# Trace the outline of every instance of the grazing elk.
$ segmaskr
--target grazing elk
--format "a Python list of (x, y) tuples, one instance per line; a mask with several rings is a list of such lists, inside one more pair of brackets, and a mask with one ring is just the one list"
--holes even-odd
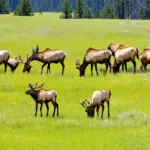
[[(30, 71), (33, 66), (33, 65), (30, 64), (32, 63), (25, 63), (27, 62), (23, 60), (19, 54), (20, 63), (24, 64), (23, 73), (28, 72), (26, 73), (30, 73)], [(27, 61), (28, 59), (28, 54), (27, 56)]]
[[(115, 52), (118, 50), (116, 49), (126, 48), (128, 47), (122, 44), (110, 43), (112, 44), (109, 44), (108, 48), (112, 53), (112, 54), (115, 58)], [(125, 61), (122, 65), (122, 71), (124, 71), (124, 65), (125, 67), (126, 72), (127, 70), (127, 64)]]
[(10, 58), (7, 63), (7, 64), (10, 68), (12, 73), (14, 73), (14, 72), (18, 66), (20, 62), (17, 57), (13, 57), (15, 58)]
[(0, 50), (0, 64), (2, 64), (3, 63), (5, 67), (4, 72), (6, 73), (8, 63), (7, 65), (7, 63), (10, 57), (10, 53), (6, 50)]
[(26, 63), (26, 65), (30, 63), (32, 61), (36, 60), (42, 62), (43, 64), (41, 68), (41, 75), (43, 72), (43, 67), (46, 65), (48, 65), (47, 74), (49, 70), (50, 73), (50, 64), (53, 63), (57, 63), (55, 64), (60, 63), (62, 66), (62, 76), (64, 73), (65, 64), (64, 66), (64, 60), (66, 56), (66, 53), (64, 51), (58, 50), (52, 50), (48, 48), (47, 47), (44, 51), (40, 52), (39, 53), (39, 49), (38, 45), (34, 48), (32, 48), (32, 54), (28, 59)]
[[(145, 47), (143, 51), (140, 55), (139, 58), (142, 64), (141, 64), (140, 68), (143, 73), (143, 71), (147, 72), (147, 65), (150, 64), (150, 47), (146, 47), (146, 49)], [(144, 67), (144, 71), (143, 69)]]
[[(108, 119), (110, 116), (110, 106), (109, 108), (110, 103), (111, 91), (107, 90), (96, 90), (98, 91), (94, 91), (92, 97), (92, 99), (93, 100), (89, 101), (87, 99), (80, 103), (85, 109), (86, 107), (85, 111), (87, 112), (88, 117), (94, 117), (95, 109), (96, 107), (97, 115), (99, 118), (99, 109), (101, 105), (102, 107), (102, 111), (101, 118), (103, 118), (104, 106), (104, 102), (107, 102), (108, 112)], [(87, 101), (88, 105), (86, 103)]]
[(39, 86), (38, 87), (36, 82), (35, 86), (30, 83), (29, 82), (28, 86), (30, 89), (25, 92), (25, 93), (30, 95), (35, 101), (36, 107), (35, 116), (37, 116), (38, 106), (39, 103), (40, 105), (41, 117), (43, 116), (42, 111), (43, 103), (45, 103), (47, 109), (47, 113), (46, 116), (48, 116), (49, 110), (49, 108), (48, 103), (51, 102), (52, 102), (52, 103), (54, 107), (53, 116), (52, 114), (53, 118), (55, 116), (55, 112), (57, 108), (57, 116), (59, 116), (59, 106), (57, 102), (56, 101), (57, 97), (57, 93), (55, 91), (51, 90), (46, 90), (42, 88), (44, 84), (44, 83)]
[(136, 56), (138, 60), (139, 59), (138, 50), (137, 48), (131, 47), (126, 47), (128, 48), (123, 48), (117, 49), (117, 51), (115, 53), (115, 60), (113, 68), (113, 71), (114, 73), (119, 72), (120, 65), (124, 63), (125, 62), (127, 62), (131, 61), (133, 63), (134, 71), (132, 72), (136, 73), (136, 62), (135, 60)]
[(80, 72), (80, 76), (84, 76), (85, 74), (86, 67), (90, 64), (91, 64), (91, 76), (93, 76), (93, 65), (95, 65), (95, 69), (98, 76), (97, 63), (102, 64), (104, 63), (106, 65), (106, 69), (104, 73), (105, 75), (106, 73), (109, 65), (111, 71), (111, 65), (110, 60), (112, 53), (108, 50), (103, 50), (102, 48), (102, 50), (91, 48), (89, 48), (86, 52), (85, 56), (84, 57), (83, 63), (81, 65), (77, 59), (76, 62), (76, 67), (79, 71)]

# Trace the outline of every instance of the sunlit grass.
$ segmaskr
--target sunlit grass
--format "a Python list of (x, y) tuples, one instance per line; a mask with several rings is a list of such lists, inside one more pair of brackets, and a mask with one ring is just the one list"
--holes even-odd
[[(132, 64), (128, 63), (130, 72), (114, 75), (109, 73), (104, 77), (102, 71), (97, 78), (95, 71), (93, 77), (90, 76), (90, 68), (87, 68), (86, 77), (80, 79), (78, 70), (75, 67), (75, 60), (79, 59), (81, 63), (86, 50), (90, 47), (99, 48), (107, 48), (108, 44), (112, 42), (118, 43), (122, 43), (126, 45), (136, 46), (141, 52), (144, 47), (149, 46), (149, 41), (150, 21), (135, 20), (131, 21), (125, 20), (102, 20), (98, 19), (94, 20), (67, 20), (59, 19), (60, 14), (52, 13), (44, 13), (43, 15), (37, 14), (33, 17), (17, 17), (12, 15), (4, 15), (0, 16), (0, 49), (8, 49), (11, 53), (11, 57), (21, 55), (25, 60), (27, 52), (30, 56), (32, 47), (38, 44), (41, 50), (48, 47), (54, 49), (59, 49), (64, 50), (67, 54), (65, 62), (66, 66), (65, 71), (65, 75), (61, 77), (61, 64), (51, 64), (51, 70), (52, 74), (46, 75), (46, 66), (44, 74), (40, 76), (41, 62), (32, 62), (34, 66), (30, 74), (22, 74), (22, 63), (13, 75), (9, 68), (6, 74), (3, 73), (3, 65), (0, 66), (0, 138), (0, 145), (1, 149), (78, 149), (130, 150), (149, 150), (150, 144), (150, 102), (149, 98), (150, 88), (150, 73), (144, 74), (138, 72), (135, 76), (131, 70)], [(38, 81), (45, 83), (44, 88), (56, 90), (58, 94), (58, 102), (60, 106), (60, 117), (51, 118), (53, 107), (50, 103), (50, 111), (48, 119), (45, 117), (46, 113), (45, 105), (43, 108), (43, 118), (40, 117), (40, 112), (38, 112), (38, 117), (34, 118), (35, 104), (31, 97), (25, 95), (25, 91), (28, 89), (27, 84), (30, 82), (34, 83)], [(94, 90), (100, 90), (103, 89), (108, 89), (112, 91), (112, 96), (110, 102), (110, 112), (111, 118), (107, 120), (107, 104), (103, 120), (99, 118), (89, 119), (83, 109), (79, 102), (86, 98), (90, 99)], [(105, 66), (99, 65), (99, 71), (103, 70)], [(138, 70), (141, 62), (137, 61)]]

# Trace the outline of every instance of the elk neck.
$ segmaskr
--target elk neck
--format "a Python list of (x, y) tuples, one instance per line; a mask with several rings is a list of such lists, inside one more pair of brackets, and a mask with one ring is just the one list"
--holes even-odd
[(36, 101), (38, 98), (38, 92), (40, 92), (35, 90), (29, 95)]

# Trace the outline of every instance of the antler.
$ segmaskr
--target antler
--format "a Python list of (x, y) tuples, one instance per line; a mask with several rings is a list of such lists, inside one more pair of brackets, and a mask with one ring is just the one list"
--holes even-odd
[(38, 81), (35, 85), (34, 89), (37, 89), (43, 87), (44, 83), (40, 84), (42, 85), (36, 86), (38, 85)]
[[(44, 84), (43, 82), (42, 84), (38, 86), (37, 87), (38, 83), (37, 81), (35, 85), (30, 83), (29, 82), (28, 87), (32, 89), (36, 89), (41, 88)], [(34, 87), (33, 88), (33, 86), (34, 86)]]
[(86, 103), (87, 101), (89, 105), (89, 101), (86, 99), (83, 101), (79, 103), (85, 108), (87, 108), (88, 107)]
[(28, 86), (29, 88), (33, 89), (33, 84), (29, 83)]
[(20, 55), (19, 54), (19, 62), (21, 63), (25, 63), (25, 60), (24, 62)]
[(77, 61), (75, 63), (77, 67), (80, 67), (80, 63), (79, 60), (75, 60)]

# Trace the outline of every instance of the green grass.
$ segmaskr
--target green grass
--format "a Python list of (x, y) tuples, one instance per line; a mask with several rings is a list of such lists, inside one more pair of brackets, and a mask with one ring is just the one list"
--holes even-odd
[[(12, 15), (0, 15), (0, 49), (8, 49), (11, 53), (11, 57), (21, 55), (25, 60), (27, 52), (30, 55), (32, 47), (38, 44), (41, 50), (48, 47), (54, 49), (61, 49), (67, 52), (65, 74), (62, 78), (61, 74), (61, 66), (52, 64), (51, 67), (52, 74), (48, 75), (46, 73), (40, 75), (41, 62), (33, 62), (34, 66), (30, 74), (22, 74), (23, 65), (20, 64), (19, 67), (14, 74), (10, 74), (10, 68), (6, 74), (3, 73), (3, 65), (0, 66), (0, 148), (3, 149), (47, 149), (58, 150), (75, 149), (97, 150), (101, 149), (108, 150), (149, 150), (150, 146), (150, 102), (149, 98), (150, 88), (150, 73), (144, 74), (139, 73), (135, 74), (130, 73), (122, 73), (115, 75), (109, 73), (104, 78), (102, 71), (97, 78), (94, 71), (94, 77), (90, 77), (90, 68), (87, 68), (86, 77), (80, 79), (78, 70), (76, 70), (74, 63), (76, 59), (82, 60), (86, 50), (90, 47), (99, 48), (107, 48), (108, 44), (112, 42), (139, 47), (140, 53), (144, 47), (149, 46), (150, 21), (146, 21), (136, 20), (132, 21), (124, 20), (65, 20), (58, 19), (60, 14), (52, 13), (45, 13), (42, 15), (37, 14), (33, 17), (16, 17)], [(45, 83), (45, 88), (56, 90), (58, 94), (58, 102), (60, 106), (60, 117), (51, 118), (53, 107), (50, 103), (50, 116), (47, 118), (45, 117), (46, 109), (44, 105), (43, 111), (44, 117), (41, 119), (39, 112), (37, 118), (34, 118), (35, 104), (31, 97), (25, 95), (25, 91), (28, 89), (27, 84), (30, 82), (34, 83), (38, 81)], [(94, 90), (100, 90), (103, 89), (108, 89), (112, 91), (112, 95), (110, 105), (111, 119), (107, 120), (107, 106), (105, 109), (104, 119), (97, 118), (91, 119), (87, 118), (86, 114), (79, 103), (86, 98), (90, 99)], [(140, 63), (138, 60), (137, 66), (139, 70)], [(104, 66), (99, 65), (99, 71)], [(129, 69), (133, 66), (129, 63)]]

